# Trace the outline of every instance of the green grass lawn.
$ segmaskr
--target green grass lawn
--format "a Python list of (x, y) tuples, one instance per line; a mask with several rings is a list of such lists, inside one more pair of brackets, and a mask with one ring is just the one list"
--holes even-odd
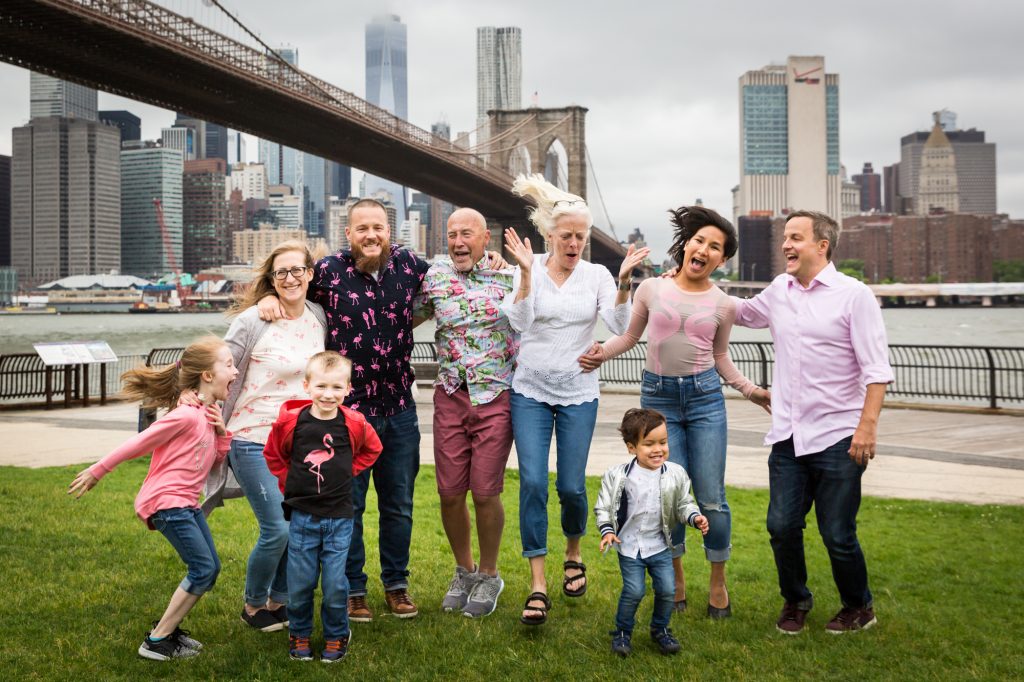
[[(558, 531), (557, 498), (552, 490), (549, 533), (554, 558), (547, 571), (555, 602), (547, 625), (530, 629), (517, 621), (529, 584), (518, 536), (516, 471), (509, 472), (504, 496), (508, 521), (500, 566), (507, 585), (496, 613), (479, 621), (438, 611), (453, 565), (441, 524), (432, 467), (421, 470), (416, 502), (411, 581), (421, 616), (405, 621), (380, 616), (372, 624), (356, 624), (349, 658), (335, 666), (289, 661), (286, 634), (250, 632), (239, 619), (246, 558), (256, 536), (256, 524), (245, 500), (233, 500), (210, 519), (224, 569), (215, 589), (202, 599), (184, 624), (207, 648), (197, 659), (164, 663), (141, 660), (135, 652), (150, 621), (158, 618), (185, 569), (167, 542), (135, 519), (131, 503), (148, 465), (139, 460), (123, 466), (77, 503), (63, 492), (78, 468), (0, 469), (0, 547), (7, 598), (0, 621), (0, 675), (7, 680), (46, 679), (324, 679), (338, 676), (368, 680), (449, 678), (504, 679), (667, 679), (862, 678), (1006, 679), (1024, 676), (1022, 573), (1024, 508), (974, 506), (865, 498), (860, 515), (860, 535), (867, 557), (879, 626), (866, 632), (836, 637), (822, 629), (839, 606), (824, 549), (809, 516), (808, 562), (816, 603), (805, 632), (795, 638), (778, 634), (773, 625), (781, 605), (764, 522), (767, 492), (730, 489), (735, 552), (728, 566), (734, 616), (730, 621), (712, 622), (705, 617), (707, 566), (699, 549), (687, 555), (689, 612), (674, 616), (672, 627), (684, 646), (679, 656), (661, 657), (645, 633), (651, 607), (650, 595), (640, 606), (633, 655), (624, 661), (610, 654), (608, 638), (621, 584), (614, 554), (599, 555), (593, 528), (583, 544), (591, 582), (586, 598), (571, 601), (560, 596), (560, 554), (565, 545)], [(376, 551), (376, 513), (366, 518), (371, 604), (379, 614), (384, 607)], [(592, 503), (600, 481), (589, 479)], [(690, 531), (691, 547), (699, 547), (696, 531)]]

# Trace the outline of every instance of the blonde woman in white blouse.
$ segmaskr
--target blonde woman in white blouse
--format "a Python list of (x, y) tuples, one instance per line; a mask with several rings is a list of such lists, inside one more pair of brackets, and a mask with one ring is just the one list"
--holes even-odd
[(630, 246), (619, 272), (618, 287), (607, 268), (581, 259), (594, 220), (583, 198), (560, 190), (537, 175), (517, 177), (512, 192), (531, 198), (537, 203), (529, 218), (546, 241), (547, 253), (533, 254), (528, 238), (524, 243), (512, 229), (506, 230), (506, 246), (519, 264), (513, 282), (514, 300), (508, 296), (503, 307), (513, 328), (521, 334), (517, 368), (513, 379), (511, 399), (512, 422), (520, 475), (520, 529), (524, 556), (530, 560), (532, 588), (520, 620), (532, 625), (545, 623), (550, 606), (544, 570), (547, 544), (548, 455), (553, 430), (556, 436), (557, 465), (556, 489), (560, 500), (562, 530), (567, 539), (563, 578), (563, 593), (569, 597), (581, 597), (587, 590), (586, 568), (580, 554), (580, 538), (584, 535), (589, 509), (585, 485), (585, 470), (596, 419), (599, 393), (597, 373), (584, 373), (576, 361), (590, 347), (599, 315), (614, 335), (624, 332), (631, 310), (628, 302), (632, 270), (648, 255), (649, 249)]

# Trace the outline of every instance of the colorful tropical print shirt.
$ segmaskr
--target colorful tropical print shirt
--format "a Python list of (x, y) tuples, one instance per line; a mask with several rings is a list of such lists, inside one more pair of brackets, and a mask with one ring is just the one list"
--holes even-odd
[(325, 347), (348, 357), (353, 363), (351, 391), (344, 404), (371, 417), (389, 417), (414, 406), (411, 390), (413, 379), (410, 364), (413, 347), (412, 327), (414, 299), (430, 265), (408, 250), (392, 245), (390, 257), (377, 278), (358, 270), (350, 251), (344, 250), (318, 261), (307, 297), (323, 306), (328, 324)]
[(487, 254), (467, 273), (459, 272), (449, 260), (432, 265), (424, 279), (416, 310), (416, 316), (434, 319), (436, 324), (435, 338), (438, 352), (439, 372), (436, 384), (442, 386), (450, 396), (465, 382), (473, 405), (487, 404), (511, 386), (519, 337), (513, 330), (500, 306), (505, 296), (512, 291), (512, 269), (494, 270), (487, 267)]

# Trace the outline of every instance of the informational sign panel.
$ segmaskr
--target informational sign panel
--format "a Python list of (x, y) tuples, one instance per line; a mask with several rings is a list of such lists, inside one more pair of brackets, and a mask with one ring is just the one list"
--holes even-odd
[(118, 358), (106, 341), (75, 341), (73, 342), (50, 342), (33, 344), (34, 348), (46, 366), (65, 365), (90, 364), (113, 362)]

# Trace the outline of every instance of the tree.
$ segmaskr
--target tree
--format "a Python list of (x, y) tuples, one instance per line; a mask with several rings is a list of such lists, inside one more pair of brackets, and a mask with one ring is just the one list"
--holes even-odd
[(1024, 260), (997, 260), (993, 262), (993, 280), (996, 282), (1024, 282)]
[(842, 273), (857, 279), (862, 282), (866, 280), (864, 269), (864, 261), (860, 259), (844, 259), (838, 263), (837, 269)]

